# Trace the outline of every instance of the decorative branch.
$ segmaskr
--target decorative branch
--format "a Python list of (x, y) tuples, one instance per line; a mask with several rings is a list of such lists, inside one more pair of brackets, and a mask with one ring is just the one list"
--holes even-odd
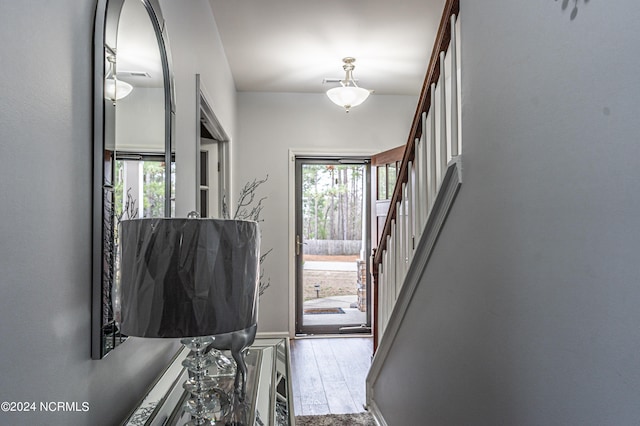
[[(256, 192), (259, 187), (268, 180), (268, 174), (266, 177), (260, 180), (256, 179), (246, 183), (240, 192), (233, 218), (235, 220), (252, 220), (258, 222), (263, 222), (260, 216), (264, 207), (263, 202), (268, 197), (262, 197), (256, 201)], [(263, 262), (267, 256), (273, 249), (271, 248), (261, 255), (259, 261), (260, 266), (259, 289), (259, 297), (270, 287), (270, 278), (264, 276)], [(222, 203), (222, 216), (226, 219), (230, 219), (229, 210), (225, 196), (223, 196)]]
[(130, 219), (138, 217), (138, 207), (136, 207), (136, 201), (131, 194), (132, 188), (128, 188), (126, 196), (126, 200), (123, 206), (122, 212), (118, 215), (116, 215), (116, 226), (118, 226), (123, 219)]
[[(117, 212), (115, 203), (113, 198), (105, 195), (105, 200), (104, 231), (103, 248), (105, 261), (107, 265), (103, 273), (103, 292), (102, 297), (103, 301), (102, 324), (104, 333), (105, 327), (113, 327), (114, 316), (112, 294), (114, 283), (120, 266), (118, 256), (119, 234), (119, 225), (123, 219), (131, 219), (138, 216), (138, 209), (136, 206), (136, 201), (131, 194), (131, 188), (128, 188), (122, 211)], [(118, 341), (113, 343), (114, 346), (120, 343)]]
[(262, 266), (262, 264), (267, 255), (274, 249), (272, 248), (270, 249), (260, 256), (259, 262), (260, 266), (259, 289), (259, 296), (263, 296), (262, 295), (266, 290), (266, 289), (270, 287), (270, 279), (271, 278), (267, 277), (265, 282), (264, 273), (264, 269)]
[(233, 219), (244, 220), (251, 220), (260, 221), (259, 216), (263, 207), (262, 203), (267, 197), (260, 198), (256, 205), (250, 208), (247, 208), (254, 202), (256, 195), (256, 191), (261, 184), (265, 183), (268, 179), (268, 174), (263, 180), (255, 179), (251, 182), (246, 183), (240, 193)]

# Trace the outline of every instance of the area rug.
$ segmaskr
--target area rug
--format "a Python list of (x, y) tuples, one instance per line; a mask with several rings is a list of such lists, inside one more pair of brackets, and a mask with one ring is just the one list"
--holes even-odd
[(371, 415), (366, 412), (361, 413), (347, 414), (312, 415), (306, 416), (295, 416), (296, 426), (376, 426), (377, 424)]

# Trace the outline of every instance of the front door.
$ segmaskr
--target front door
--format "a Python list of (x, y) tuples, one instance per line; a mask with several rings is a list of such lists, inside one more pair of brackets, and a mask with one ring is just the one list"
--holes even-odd
[(375, 155), (371, 158), (371, 163), (376, 177), (374, 181), (375, 207), (374, 218), (376, 233), (373, 243), (373, 247), (376, 248), (381, 237), (388, 212), (396, 181), (397, 175), (404, 153), (405, 145), (403, 145)]
[(371, 243), (369, 220), (370, 214), (369, 200), (370, 176), (369, 160), (362, 158), (307, 158), (297, 157), (295, 170), (296, 188), (296, 232), (295, 237), (296, 255), (296, 334), (315, 334), (370, 332), (371, 317), (370, 312), (370, 294), (369, 259)]

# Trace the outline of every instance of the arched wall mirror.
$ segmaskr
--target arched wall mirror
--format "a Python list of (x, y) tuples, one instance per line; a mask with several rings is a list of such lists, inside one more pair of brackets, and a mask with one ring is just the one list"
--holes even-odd
[(94, 142), (92, 316), (92, 358), (101, 359), (126, 339), (119, 331), (114, 321), (111, 291), (117, 275), (118, 227), (120, 220), (138, 217), (174, 217), (175, 167), (174, 132), (175, 106), (170, 54), (167, 33), (158, 0), (99, 0), (96, 12), (94, 43)]

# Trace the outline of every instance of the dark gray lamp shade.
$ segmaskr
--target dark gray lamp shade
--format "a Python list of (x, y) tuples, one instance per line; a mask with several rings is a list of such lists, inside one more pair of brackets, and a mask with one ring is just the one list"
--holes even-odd
[(257, 324), (260, 242), (257, 222), (237, 220), (158, 218), (126, 220), (121, 222), (120, 235), (121, 256), (120, 265), (120, 278), (116, 287), (114, 309), (122, 333), (129, 336), (175, 338), (217, 335), (246, 329)]

